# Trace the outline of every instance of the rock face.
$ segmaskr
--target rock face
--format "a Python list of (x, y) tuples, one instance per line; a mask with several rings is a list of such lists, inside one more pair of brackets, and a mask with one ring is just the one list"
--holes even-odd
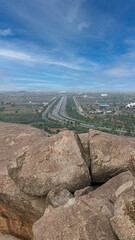
[(135, 238), (135, 180), (135, 160), (134, 155), (132, 155), (129, 161), (129, 168), (133, 176), (133, 180), (126, 182), (119, 187), (115, 193), (115, 196), (116, 200), (114, 206), (114, 215), (111, 219), (111, 224), (116, 235), (118, 236), (119, 240), (134, 240)]
[(115, 233), (118, 237), (119, 240), (134, 240), (135, 238), (135, 197), (133, 189), (133, 187), (129, 187), (129, 184), (127, 184), (127, 188), (124, 187), (123, 190), (124, 188), (123, 192), (119, 191), (120, 192), (121, 192), (117, 198), (114, 205), (114, 215), (111, 219), (111, 224)]
[(19, 240), (19, 238), (14, 237), (10, 235), (4, 235), (0, 233), (0, 240)]
[(113, 233), (108, 220), (107, 219), (101, 212), (96, 209), (92, 208), (89, 204), (80, 199), (76, 200), (77, 199), (70, 199), (67, 204), (63, 207), (60, 207), (51, 211), (48, 213), (45, 212), (44, 216), (38, 221), (35, 223), (33, 227), (34, 237), (35, 240), (71, 240), (71, 239), (78, 240), (88, 240), (86, 239), (93, 240), (100, 240), (98, 239), (107, 240), (116, 240), (115, 236)]
[(85, 160), (87, 164), (88, 168), (90, 168), (90, 160), (89, 145), (89, 133), (81, 133), (83, 134), (79, 134), (79, 137), (81, 141), (84, 151)]
[(51, 190), (48, 194), (46, 200), (48, 204), (48, 205), (52, 205), (54, 208), (58, 207), (62, 205), (65, 205), (68, 201), (68, 200), (72, 198), (74, 196), (66, 189), (62, 189), (58, 187), (55, 187), (57, 188)]
[(47, 134), (37, 129), (26, 125), (20, 124), (16, 124), (4, 123), (0, 122), (0, 150), (1, 148), (0, 157), (0, 174), (7, 174), (7, 165), (13, 161), (17, 156), (26, 150), (42, 137), (42, 138), (47, 136)]
[(32, 227), (33, 223), (39, 219), (43, 215), (45, 208), (45, 198), (41, 198), (31, 197), (21, 192), (8, 175), (7, 169), (7, 165), (13, 161), (17, 156), (30, 147), (41, 138), (46, 138), (47, 136), (45, 133), (35, 128), (26, 125), (18, 124), (14, 124), (4, 123), (0, 122), (0, 147), (1, 151), (0, 158), (0, 232), (6, 234), (10, 234), (7, 236), (0, 236), (0, 239), (16, 239), (10, 236), (9, 235), (13, 235), (23, 239), (31, 239), (33, 235), (32, 231)]
[(76, 190), (74, 194), (75, 197), (79, 197), (87, 194), (92, 191), (93, 191), (93, 187), (91, 186), (89, 186), (83, 189), (77, 190)]
[(91, 169), (92, 181), (94, 182), (101, 183), (105, 182), (109, 179), (116, 175), (117, 175), (122, 172), (127, 171), (128, 167), (128, 162), (130, 157), (134, 151), (135, 147), (135, 139), (133, 138), (123, 137), (97, 131), (91, 129), (89, 133), (89, 145), (90, 153), (91, 165)]
[(120, 186), (130, 181), (132, 181), (132, 174), (128, 171), (123, 173), (122, 173), (116, 176), (109, 180), (101, 186), (94, 191), (93, 191), (89, 193), (90, 197), (96, 198), (107, 199), (113, 204), (115, 202), (116, 198), (115, 193), (116, 195), (116, 192)]
[(133, 183), (134, 193), (135, 191), (135, 151), (132, 156), (130, 158), (129, 162), (128, 167), (131, 172), (133, 176)]
[(9, 175), (21, 190), (28, 194), (33, 195), (40, 196), (45, 195), (53, 188), (60, 186), (67, 189), (72, 192), (76, 190), (90, 185), (90, 176), (88, 168), (85, 161), (83, 157), (83, 149), (80, 141), (76, 133), (69, 131), (65, 131), (50, 138), (39, 139), (38, 144), (33, 144), (33, 146), (18, 157), (16, 161), (8, 167), (8, 171)]
[(41, 198), (31, 197), (21, 192), (11, 179), (8, 176), (0, 175), (0, 232), (4, 233), (5, 234), (11, 234), (12, 232), (12, 235), (17, 236), (24, 239), (31, 239), (33, 235), (32, 231), (32, 227), (33, 223), (39, 219), (43, 214), (45, 209), (45, 203), (46, 203), (44, 198)]
[[(1, 149), (0, 164), (0, 240), (15, 240), (19, 239), (28, 240), (92, 240), (135, 240), (135, 143), (135, 139), (115, 136), (97, 131), (91, 130), (89, 134), (81, 134), (78, 136), (74, 131), (65, 131), (49, 138), (42, 131), (23, 125), (0, 123), (0, 145)], [(106, 182), (95, 190), (90, 186), (91, 182), (90, 171), (92, 175), (93, 182), (101, 183)]]

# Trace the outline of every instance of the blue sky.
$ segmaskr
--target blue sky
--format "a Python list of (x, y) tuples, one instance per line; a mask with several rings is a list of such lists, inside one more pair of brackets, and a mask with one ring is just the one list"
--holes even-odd
[(19, 91), (23, 90), (30, 91), (71, 90), (110, 91), (110, 90), (119, 91), (135, 90), (135, 0), (40, 0), (0, 0), (0, 90), (15, 90)]

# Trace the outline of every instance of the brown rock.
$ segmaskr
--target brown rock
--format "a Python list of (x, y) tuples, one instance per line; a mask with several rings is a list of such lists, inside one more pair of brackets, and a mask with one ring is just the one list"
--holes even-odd
[(91, 129), (89, 133), (89, 147), (90, 151), (91, 167), (92, 181), (95, 182), (102, 183), (100, 182), (105, 182), (109, 179), (116, 175), (117, 175), (122, 172), (127, 171), (128, 167), (128, 163), (129, 159), (133, 152), (135, 148), (135, 139), (133, 138), (117, 136), (111, 134), (93, 130)]
[(113, 204), (115, 202), (116, 198), (115, 193), (116, 195), (116, 192), (120, 186), (130, 181), (132, 181), (132, 175), (128, 170), (127, 172), (121, 173), (118, 175), (112, 178), (105, 183), (103, 185), (99, 187), (94, 191), (90, 192), (88, 195), (91, 197), (96, 198), (107, 199)]
[(132, 174), (135, 179), (135, 152), (132, 156), (131, 154), (131, 158), (130, 156), (128, 167)]
[(19, 238), (14, 237), (10, 235), (4, 235), (0, 233), (0, 240), (19, 240)]
[(27, 125), (20, 124), (16, 124), (6, 123), (0, 122), (0, 150), (1, 148), (0, 157), (0, 174), (4, 174), (4, 176), (7, 172), (7, 165), (13, 161), (18, 155), (19, 154), (23, 153), (26, 150), (31, 146), (33, 145), (35, 141), (39, 141), (37, 140), (44, 137), (48, 135), (47, 134), (38, 129), (32, 127)]
[(74, 198), (69, 200), (67, 204), (63, 207), (60, 207), (53, 210), (48, 213), (45, 212), (44, 216), (34, 224), (33, 229), (34, 235), (34, 239), (37, 240), (72, 240), (70, 239), (79, 240), (100, 240), (98, 239), (107, 240), (112, 240), (116, 239), (114, 234), (113, 233), (109, 223), (106, 217), (99, 211), (90, 206), (89, 204), (82, 200)]
[(33, 195), (41, 196), (46, 194), (53, 188), (59, 186), (67, 189), (71, 192), (74, 192), (76, 190), (90, 185), (90, 176), (88, 168), (85, 161), (83, 157), (83, 149), (77, 134), (71, 131), (65, 131), (49, 138), (42, 138), (37, 141), (32, 147), (19, 156), (15, 162), (8, 167), (8, 171), (10, 176), (21, 190), (28, 194)]
[(82, 133), (78, 135), (80, 136), (79, 137), (80, 139), (85, 152), (89, 154), (89, 133)]
[(28, 196), (19, 190), (17, 186), (14, 183), (8, 176), (0, 175), (0, 232), (4, 233), (5, 234), (11, 234), (18, 237), (25, 239), (31, 239), (33, 235), (32, 232), (32, 227), (33, 223), (39, 219), (43, 214), (45, 209), (45, 199), (43, 198), (32, 197)]
[(75, 197), (79, 197), (87, 194), (92, 191), (93, 191), (93, 187), (92, 186), (88, 186), (88, 187), (75, 191), (74, 195)]
[(73, 195), (66, 189), (62, 189), (58, 187), (54, 189), (53, 189), (48, 193), (46, 201), (48, 201), (46, 202), (56, 208), (57, 207), (62, 206), (60, 205), (65, 205), (68, 201), (69, 199), (73, 197)]
[(90, 160), (89, 145), (89, 133), (81, 133), (83, 134), (79, 134), (79, 137), (81, 141), (84, 151), (85, 160), (87, 164), (88, 168), (90, 168)]
[[(114, 205), (114, 215), (110, 220), (112, 226), (115, 233), (118, 237), (119, 240), (134, 240), (135, 238), (135, 197), (133, 189), (133, 187), (130, 187), (128, 182), (127, 187), (127, 189), (124, 185), (124, 187), (121, 186), (121, 189), (117, 191), (117, 198)], [(123, 189), (123, 192), (122, 190)]]

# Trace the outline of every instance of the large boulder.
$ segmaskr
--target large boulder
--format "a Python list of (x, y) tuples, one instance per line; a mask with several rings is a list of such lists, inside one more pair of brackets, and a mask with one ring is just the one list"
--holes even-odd
[(89, 170), (84, 159), (83, 153), (83, 148), (81, 144), (80, 140), (75, 132), (69, 131), (65, 131), (49, 138), (42, 138), (37, 141), (32, 147), (25, 151), (8, 167), (8, 172), (10, 176), (20, 189), (26, 193), (32, 195), (40, 196), (45, 195), (53, 188), (59, 186), (65, 188), (71, 192), (74, 192), (75, 190), (83, 188), (90, 185), (91, 180)]
[(0, 175), (0, 232), (4, 233), (5, 234), (13, 234), (11, 235), (17, 236), (23, 239), (31, 239), (33, 235), (32, 232), (32, 227), (33, 223), (39, 219), (43, 214), (46, 206), (46, 198), (31, 197), (25, 194), (19, 190), (19, 189), (9, 177), (5, 175)]
[(40, 130), (27, 125), (20, 124), (16, 124), (6, 123), (0, 122), (0, 151), (1, 149), (0, 156), (0, 174), (7, 174), (7, 165), (13, 161), (17, 156), (26, 150), (41, 138), (46, 137), (47, 137), (47, 134), (44, 132)]
[(121, 184), (122, 186), (130, 182), (132, 182), (132, 176), (130, 172), (128, 172), (130, 171), (119, 174), (119, 175), (114, 177), (98, 188), (94, 191), (91, 192), (83, 197), (83, 200), (88, 202), (89, 204), (90, 205), (99, 210), (109, 219), (113, 216), (113, 206), (116, 199), (116, 193), (119, 188), (120, 188)]
[(47, 240), (45, 239), (52, 240), (72, 240), (70, 239), (79, 240), (88, 240), (86, 239), (93, 240), (100, 240), (98, 239), (107, 240), (116, 240), (116, 238), (114, 234), (107, 218), (98, 210), (90, 205), (88, 204), (90, 203), (81, 199), (76, 199), (74, 198), (69, 200), (67, 204), (65, 206), (54, 209), (49, 212), (45, 212), (45, 213), (41, 219), (36, 222), (33, 226), (34, 238), (36, 240)]
[(101, 183), (105, 182), (116, 175), (117, 175), (122, 172), (127, 171), (128, 167), (128, 163), (129, 159), (133, 152), (135, 148), (135, 139), (127, 137), (117, 136), (111, 134), (98, 131), (90, 129), (89, 136), (89, 147), (90, 151), (91, 169), (92, 181), (94, 182)]
[(135, 196), (133, 188), (133, 185), (132, 187), (129, 181), (127, 184), (125, 184), (118, 189), (116, 193), (116, 200), (114, 206), (114, 215), (110, 220), (112, 227), (119, 240), (135, 240)]

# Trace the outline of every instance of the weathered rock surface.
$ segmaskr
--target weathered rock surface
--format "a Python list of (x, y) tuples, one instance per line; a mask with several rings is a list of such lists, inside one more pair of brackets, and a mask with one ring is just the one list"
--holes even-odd
[(89, 133), (82, 133), (78, 135), (80, 139), (84, 149), (87, 154), (89, 154)]
[(7, 174), (7, 165), (13, 161), (17, 156), (26, 150), (42, 137), (46, 136), (48, 135), (44, 132), (42, 132), (42, 131), (27, 125), (20, 124), (16, 124), (6, 123), (0, 122), (0, 150), (1, 148), (0, 157), (0, 174)]
[(134, 193), (135, 191), (135, 151), (130, 158), (129, 162), (128, 167), (131, 172), (133, 176), (133, 183)]
[(80, 140), (77, 135), (77, 134), (71, 131), (65, 131), (49, 138), (45, 138), (39, 139), (39, 141), (17, 158), (15, 162), (8, 167), (8, 172), (10, 176), (21, 190), (28, 194), (32, 195), (41, 196), (46, 194), (53, 188), (60, 186), (67, 189), (71, 192), (73, 192), (78, 189), (83, 188), (90, 185), (90, 177), (89, 170), (83, 157), (83, 149)]
[(133, 153), (129, 160), (128, 167), (132, 174), (135, 179), (135, 151), (134, 154)]
[(76, 190), (74, 194), (75, 197), (79, 197), (87, 194), (92, 191), (93, 191), (93, 187), (91, 186), (89, 186), (83, 189), (77, 190)]
[[(111, 224), (116, 235), (118, 236), (119, 240), (135, 240), (135, 197), (133, 189), (134, 188), (129, 186), (129, 183), (127, 183), (127, 188), (124, 186), (117, 190), (117, 198), (114, 205), (114, 215), (110, 220)], [(123, 192), (121, 191), (123, 188)]]
[(82, 198), (83, 200), (84, 201), (85, 201), (92, 207), (100, 211), (109, 219), (113, 216), (113, 205), (116, 199), (116, 192), (122, 184), (124, 184), (123, 185), (132, 180), (132, 176), (130, 172), (124, 172), (115, 177), (111, 179), (107, 182), (95, 190), (89, 193)]
[(65, 205), (68, 201), (68, 200), (72, 198), (74, 196), (66, 189), (62, 189), (58, 187), (55, 187), (57, 188), (51, 190), (48, 194), (46, 200), (49, 206), (50, 205), (51, 205), (56, 208), (57, 207), (62, 206), (60, 205)]
[(106, 217), (99, 211), (90, 206), (89, 203), (82, 200), (73, 198), (69, 200), (67, 204), (63, 207), (60, 207), (52, 210), (48, 213), (45, 212), (44, 216), (33, 225), (34, 239), (37, 240), (72, 240), (70, 239), (79, 240), (100, 240), (98, 239), (107, 240), (116, 240), (116, 238), (112, 231), (110, 224)]
[(120, 186), (130, 181), (132, 181), (132, 175), (130, 171), (126, 171), (128, 172), (121, 173), (118, 175), (109, 180), (101, 186), (94, 191), (90, 192), (89, 195), (91, 197), (96, 198), (107, 199), (113, 204), (115, 202), (116, 198), (115, 193), (116, 195), (116, 192)]
[(81, 141), (84, 151), (85, 160), (87, 164), (87, 165), (90, 169), (90, 159), (89, 144), (89, 133), (83, 133), (78, 135)]
[(127, 171), (128, 167), (127, 168), (129, 159), (133, 152), (135, 148), (135, 138), (131, 138), (127, 137), (117, 136), (107, 133), (105, 133), (91, 129), (89, 133), (89, 145), (90, 153), (91, 165), (91, 169), (92, 181), (98, 183), (105, 182), (109, 179), (116, 175), (117, 175), (122, 172)]
[(39, 219), (43, 214), (45, 209), (45, 205), (46, 203), (44, 198), (31, 197), (21, 192), (11, 179), (8, 176), (0, 175), (0, 232), (4, 233), (5, 234), (11, 234), (27, 240), (32, 238), (33, 234), (32, 233), (32, 227), (33, 223)]
[(0, 233), (0, 240), (21, 240), (18, 238), (14, 237), (10, 235), (4, 235)]

